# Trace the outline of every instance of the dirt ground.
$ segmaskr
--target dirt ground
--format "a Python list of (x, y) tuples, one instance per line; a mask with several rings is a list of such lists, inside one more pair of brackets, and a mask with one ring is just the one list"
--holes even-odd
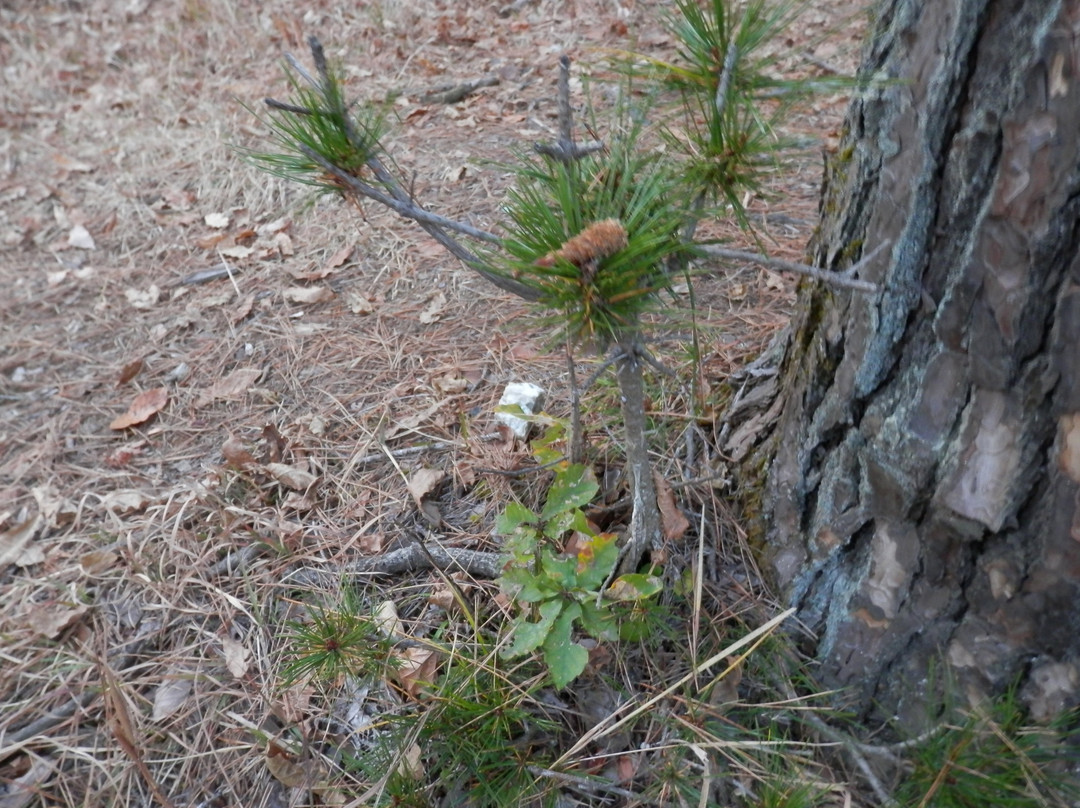
[[(574, 101), (580, 105), (586, 76), (603, 104), (602, 49), (631, 49), (667, 57), (672, 43), (659, 24), (660, 0), (539, 0), (501, 9), (502, 3), (168, 0), (0, 3), (0, 805), (293, 805), (317, 798), (270, 775), (263, 738), (283, 723), (309, 721), (308, 697), (280, 691), (284, 621), (294, 615), (295, 594), (279, 584), (298, 565), (322, 570), (394, 549), (422, 519), (406, 481), (420, 467), (446, 472), (437, 500), (440, 540), (453, 548), (497, 549), (490, 524), (514, 491), (482, 468), (512, 468), (528, 451), (497, 438), (493, 410), (506, 383), (525, 380), (545, 386), (552, 414), (567, 415), (566, 363), (527, 318), (528, 310), (455, 262), (417, 228), (372, 205), (361, 212), (256, 170), (237, 149), (267, 147), (265, 126), (254, 116), (264, 97), (288, 94), (281, 63), (287, 51), (307, 62), (303, 38), (316, 33), (345, 72), (351, 95), (376, 100), (395, 94), (391, 152), (424, 204), (444, 215), (496, 230), (507, 176), (489, 163), (555, 134), (554, 84), (559, 53), (574, 59)], [(702, 379), (716, 389), (786, 322), (795, 281), (753, 266), (713, 266), (697, 285)], [(808, 147), (751, 205), (772, 254), (799, 260), (814, 226), (822, 150), (836, 136), (846, 99), (824, 98), (791, 122)], [(852, 71), (865, 19), (845, 0), (822, 0), (780, 48), (797, 71)], [(691, 422), (706, 436), (711, 425), (689, 416), (686, 328), (666, 328), (655, 350), (683, 381), (654, 380), (654, 414), (674, 425), (657, 431), (656, 466), (670, 481), (682, 480), (682, 433)], [(599, 384), (587, 417), (595, 449), (617, 466), (617, 429), (610, 385)], [(737, 611), (766, 596), (749, 575), (726, 572), (718, 607)], [(419, 102), (433, 86), (484, 77), (499, 78), (455, 105)], [(738, 565), (739, 549), (709, 546), (713, 572)], [(255, 544), (268, 548), (240, 572), (220, 562)], [(421, 572), (395, 585), (415, 600), (435, 578)], [(733, 226), (719, 219), (705, 233), (746, 243)], [(718, 488), (705, 484), (688, 500), (717, 502)], [(480, 596), (494, 595), (490, 582), (475, 583)]]

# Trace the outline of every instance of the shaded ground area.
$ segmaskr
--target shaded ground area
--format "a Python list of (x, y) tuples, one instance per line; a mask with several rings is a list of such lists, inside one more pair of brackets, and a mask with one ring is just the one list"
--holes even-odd
[[(285, 51), (304, 57), (304, 36), (317, 33), (345, 70), (352, 94), (379, 99), (395, 94), (393, 155), (432, 210), (494, 230), (507, 177), (485, 160), (509, 160), (514, 149), (555, 136), (553, 92), (557, 54), (570, 53), (579, 80), (607, 47), (668, 55), (671, 44), (657, 22), (665, 3), (538, 2), (501, 10), (494, 4), (229, 3), (206, 0), (133, 2), (8, 3), (0, 9), (0, 572), (4, 678), (0, 686), (0, 779), (22, 778), (38, 791), (27, 804), (145, 804), (165, 793), (174, 805), (307, 804), (267, 770), (265, 737), (290, 724), (310, 726), (319, 708), (311, 690), (281, 688), (280, 668), (288, 655), (282, 623), (298, 616), (297, 593), (281, 580), (298, 567), (325, 569), (399, 548), (419, 531), (434, 531), (445, 546), (497, 550), (491, 521), (512, 497), (536, 498), (539, 484), (487, 473), (519, 466), (528, 451), (497, 436), (492, 411), (506, 382), (525, 379), (546, 386), (553, 415), (568, 411), (564, 360), (524, 318), (526, 309), (456, 264), (416, 228), (372, 207), (358, 212), (255, 171), (231, 147), (264, 148), (266, 131), (246, 107), (287, 92), (280, 64)], [(705, 545), (711, 622), (701, 631), (722, 635), (724, 618), (766, 602), (733, 529), (722, 537), (720, 483), (688, 484), (715, 466), (708, 394), (697, 413), (686, 391), (697, 372), (706, 391), (716, 390), (785, 323), (793, 281), (750, 266), (716, 266), (697, 285), (701, 368), (690, 367), (685, 308), (660, 319), (656, 353), (677, 375), (653, 379), (657, 469), (674, 484)], [(807, 137), (808, 152), (751, 204), (773, 254), (798, 259), (814, 225), (821, 147), (828, 145), (845, 101), (837, 96), (795, 118), (792, 131)], [(778, 44), (799, 70), (851, 69), (862, 21), (839, 1), (811, 9), (795, 39)], [(588, 427), (597, 461), (619, 467), (616, 410), (611, 385), (602, 381), (589, 396)], [(427, 599), (440, 578), (418, 573), (379, 584), (412, 627), (431, 619)], [(446, 471), (434, 518), (421, 515), (406, 482), (421, 467)], [(456, 104), (421, 103), (421, 95), (439, 85), (491, 76), (499, 80)], [(221, 562), (247, 546), (261, 549), (242, 571)], [(706, 228), (713, 237), (739, 238), (735, 228), (719, 220)], [(467, 582), (479, 602), (495, 596), (490, 581)], [(846, 18), (841, 37), (817, 39)], [(673, 656), (661, 679), (687, 663)], [(697, 436), (688, 466), (686, 431)], [(620, 498), (616, 473), (608, 497)], [(632, 694), (644, 683), (620, 682)]]

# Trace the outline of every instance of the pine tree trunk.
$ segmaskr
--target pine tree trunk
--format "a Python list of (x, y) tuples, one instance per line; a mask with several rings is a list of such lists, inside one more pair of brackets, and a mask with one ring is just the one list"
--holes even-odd
[(823, 685), (847, 688), (856, 710), (915, 727), (926, 720), (931, 685), (951, 677), (962, 695), (991, 694), (1016, 681), (1037, 718), (1076, 702), (1080, 688), (1080, 79), (1080, 0), (888, 0), (879, 4), (865, 58), (866, 73), (880, 82), (854, 99), (841, 146), (828, 162), (815, 259), (818, 266), (842, 269), (883, 242), (891, 243), (862, 275), (884, 291), (872, 297), (806, 283), (779, 370), (780, 414), (773, 431), (741, 465), (764, 472), (762, 535), (767, 569), (817, 637), (810, 645)]

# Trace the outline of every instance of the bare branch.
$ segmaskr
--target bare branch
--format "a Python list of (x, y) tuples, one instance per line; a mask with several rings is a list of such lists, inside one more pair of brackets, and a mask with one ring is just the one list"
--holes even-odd
[(332, 80), (329, 74), (329, 71), (323, 47), (318, 39), (315, 35), (310, 35), (308, 38), (309, 47), (312, 54), (314, 64), (319, 76), (320, 81), (316, 86), (320, 88), (324, 93), (332, 86)]
[(291, 68), (293, 69), (316, 90), (321, 90), (319, 83), (291, 53), (287, 53), (286, 58)]
[(569, 80), (570, 76), (570, 58), (564, 53), (559, 59), (559, 68), (557, 106), (559, 126), (559, 145), (569, 155), (573, 150), (573, 135), (572, 112), (570, 102)]
[(389, 195), (340, 168), (310, 148), (300, 147), (303, 153), (329, 174), (338, 180), (351, 192), (371, 199), (393, 210), (404, 218), (414, 221), (454, 256), (498, 288), (528, 300), (535, 300), (538, 293), (526, 285), (482, 268), (481, 259), (444, 231), (451, 230), (491, 243), (500, 243), (498, 237), (468, 225), (431, 213), (416, 205), (380, 162), (373, 159), (367, 162), (379, 181), (390, 191)]
[(722, 118), (726, 107), (730, 86), (738, 56), (738, 50), (734, 39), (730, 39), (719, 80), (714, 102), (718, 118)]
[(563, 163), (569, 163), (591, 153), (603, 150), (605, 145), (597, 140), (578, 146), (573, 141), (573, 120), (570, 99), (569, 81), (570, 59), (564, 53), (559, 62), (560, 69), (557, 90), (557, 105), (559, 125), (559, 136), (556, 144), (537, 144), (533, 146), (536, 152), (553, 158)]
[[(425, 210), (407, 197), (400, 199), (386, 194), (330, 162), (313, 150), (304, 147), (304, 154), (318, 163), (323, 169), (357, 193), (390, 208), (402, 216), (420, 223), (424, 223), (448, 229), (476, 239), (495, 244), (500, 243), (500, 238), (491, 233)], [(468, 257), (461, 260), (478, 260), (470, 253)]]
[(314, 110), (304, 107), (288, 103), (278, 101), (271, 98), (263, 98), (264, 104), (270, 108), (293, 114), (309, 116), (318, 113), (326, 114), (321, 110)]
[(403, 547), (372, 557), (359, 559), (340, 567), (330, 567), (324, 570), (303, 568), (286, 575), (284, 580), (289, 586), (310, 585), (331, 576), (338, 581), (343, 576), (352, 577), (393, 575), (420, 570), (436, 568), (448, 572), (464, 571), (472, 576), (487, 579), (494, 579), (501, 575), (505, 557), (498, 553), (456, 548), (444, 548), (434, 541), (423, 543), (416, 541)]
[(801, 274), (832, 285), (875, 295), (879, 290), (878, 285), (868, 281), (858, 280), (853, 277), (863, 269), (884, 249), (892, 242), (886, 241), (879, 245), (850, 268), (841, 273), (834, 272), (799, 263), (773, 258), (754, 252), (730, 249), (713, 245), (702, 246), (701, 250), (707, 255), (724, 259), (752, 262), (776, 270)]
[(453, 104), (462, 100), (480, 88), (498, 85), (501, 80), (496, 76), (490, 75), (481, 78), (456, 84), (441, 85), (421, 94), (418, 100), (424, 104)]

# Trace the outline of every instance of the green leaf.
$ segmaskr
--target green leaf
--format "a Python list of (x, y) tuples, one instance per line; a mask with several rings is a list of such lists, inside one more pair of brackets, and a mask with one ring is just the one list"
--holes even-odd
[(587, 542), (583, 543), (577, 557), (577, 582), (580, 587), (589, 590), (595, 590), (602, 585), (616, 564), (619, 556), (619, 549), (615, 542), (616, 537), (613, 533), (595, 535)]
[(557, 585), (545, 576), (538, 576), (530, 568), (515, 566), (506, 570), (499, 580), (501, 588), (516, 601), (527, 603), (535, 603), (551, 597), (560, 591)]
[(571, 531), (576, 531), (588, 535), (592, 535), (587, 519), (582, 511), (578, 509), (574, 509), (557, 515), (544, 525), (545, 534), (551, 538), (556, 539)]
[(558, 514), (587, 505), (595, 496), (599, 488), (590, 470), (581, 464), (574, 464), (557, 474), (548, 492), (547, 499), (540, 516), (542, 521), (547, 522)]
[(548, 416), (549, 420), (542, 436), (533, 440), (531, 446), (534, 457), (540, 465), (557, 464), (563, 460), (563, 466), (570, 465), (565, 460), (565, 448), (558, 447), (565, 439), (568, 427), (564, 421)]
[(535, 523), (537, 519), (536, 514), (520, 503), (513, 502), (508, 504), (504, 512), (497, 517), (495, 525), (495, 531), (498, 535), (507, 536), (511, 535), (522, 525)]
[(604, 593), (604, 597), (619, 601), (641, 601), (659, 593), (663, 588), (663, 580), (657, 576), (634, 573), (621, 576), (612, 583)]
[(580, 621), (582, 629), (590, 636), (598, 640), (613, 641), (619, 639), (619, 631), (618, 624), (609, 604), (597, 607), (593, 598), (581, 602), (581, 616)]
[(551, 674), (553, 682), (557, 689), (562, 689), (583, 671), (588, 661), (588, 651), (582, 646), (572, 642), (571, 638), (574, 620), (581, 616), (581, 606), (576, 603), (569, 603), (558, 617), (544, 642), (544, 658)]
[(548, 601), (539, 607), (540, 620), (536, 622), (521, 620), (515, 621), (513, 628), (514, 641), (511, 647), (502, 652), (505, 658), (512, 658), (529, 653), (541, 646), (549, 636), (556, 619), (563, 610), (564, 602), (556, 599)]
[(544, 550), (541, 565), (544, 574), (557, 586), (564, 590), (568, 590), (577, 586), (577, 561), (575, 557), (557, 557), (549, 550)]

